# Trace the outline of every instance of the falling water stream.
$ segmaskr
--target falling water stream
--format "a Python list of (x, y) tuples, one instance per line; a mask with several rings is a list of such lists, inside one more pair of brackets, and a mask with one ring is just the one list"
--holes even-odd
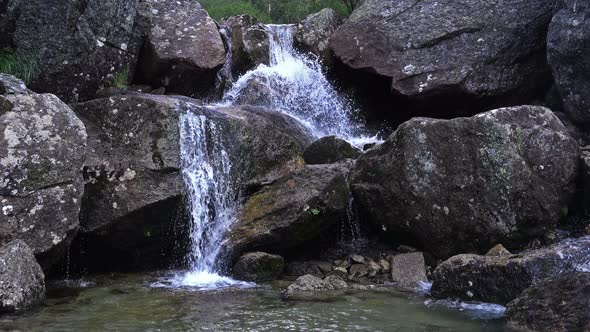
[[(236, 187), (236, 183), (232, 177), (232, 164), (219, 128), (205, 116), (189, 111), (182, 113), (180, 121), (182, 169), (190, 213), (190, 248), (187, 259), (190, 271), (177, 275), (172, 284), (202, 288), (217, 288), (225, 286), (248, 286), (248, 283), (241, 283), (220, 275), (217, 265), (217, 259), (223, 247), (223, 238), (225, 233), (231, 226), (236, 216), (238, 193)], [(358, 144), (372, 139), (361, 136), (361, 126), (353, 120), (353, 110), (347, 100), (340, 95), (324, 75), (320, 63), (297, 52), (293, 45), (293, 25), (269, 25), (268, 29), (271, 35), (270, 50), (270, 65), (262, 65), (242, 76), (224, 96), (222, 104), (229, 105), (235, 104), (236, 97), (249, 88), (251, 80), (263, 80), (268, 87), (271, 97), (271, 107), (298, 120), (317, 136), (336, 135)]]

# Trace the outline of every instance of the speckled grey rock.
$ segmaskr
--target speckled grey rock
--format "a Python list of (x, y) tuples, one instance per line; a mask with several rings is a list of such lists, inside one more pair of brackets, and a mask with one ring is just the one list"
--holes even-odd
[(81, 170), (86, 154), (86, 143), (87, 135), (84, 125), (70, 108), (53, 95), (47, 94), (8, 94), (0, 97), (0, 132), (4, 134), (0, 140), (0, 205), (0, 245), (16, 239), (23, 239), (38, 257), (43, 267), (47, 269), (59, 256), (58, 251), (66, 248), (79, 226), (79, 212), (83, 187)]
[(262, 23), (252, 16), (247, 15), (231, 16), (220, 23), (227, 28), (231, 37), (232, 57), (232, 75), (237, 78), (252, 69), (261, 64), (269, 64), (270, 55), (269, 52), (269, 35)]
[(0, 313), (8, 313), (21, 312), (41, 303), (45, 297), (45, 283), (43, 271), (36, 261), (32, 251), (22, 240), (15, 240), (0, 247)]
[(428, 282), (425, 263), (423, 254), (419, 251), (414, 253), (400, 254), (392, 257), (391, 264), (391, 274), (392, 280), (400, 286), (406, 288), (414, 289), (419, 287), (421, 282)]
[(133, 73), (149, 20), (151, 11), (148, 5), (138, 0), (96, 0), (80, 1), (58, 0), (52, 1), (50, 7), (45, 0), (10, 0), (4, 1), (8, 9), (0, 19), (0, 32), (4, 32), (0, 40), (0, 48), (11, 47), (19, 52), (37, 58), (35, 74), (29, 87), (36, 92), (47, 92), (55, 94), (67, 103), (90, 99), (101, 86), (111, 84), (116, 73), (124, 72), (126, 67)]
[(516, 255), (492, 256), (484, 256), (468, 254), (457, 255), (440, 264), (433, 273), (433, 284), (431, 294), (437, 298), (449, 298), (505, 304), (516, 298), (524, 290), (546, 279), (569, 271), (586, 270), (590, 268), (590, 236), (577, 239), (570, 239), (549, 247), (536, 250), (526, 251)]
[(550, 25), (547, 39), (548, 61), (550, 65), (567, 114), (577, 123), (590, 123), (590, 96), (588, 92), (590, 88), (590, 6), (586, 1), (560, 0), (562, 9), (557, 12)]
[(295, 36), (295, 41), (302, 50), (316, 55), (327, 64), (333, 63), (333, 54), (330, 48), (330, 39), (332, 35), (342, 23), (342, 19), (334, 9), (326, 8), (316, 13), (312, 14), (307, 17), (297, 25)]
[(445, 258), (455, 254), (470, 252), (484, 253), (495, 244), (502, 243), (510, 247), (524, 245), (529, 240), (550, 231), (566, 213), (578, 174), (579, 150), (577, 143), (568, 134), (565, 127), (549, 109), (531, 105), (493, 110), (473, 117), (444, 120), (416, 118), (405, 123), (381, 145), (365, 153), (357, 162), (351, 177), (353, 194), (362, 214), (384, 233), (406, 233), (418, 240), (423, 247), (438, 257)]
[(332, 36), (331, 46), (338, 58), (351, 68), (363, 70), (391, 78), (391, 91), (410, 97), (423, 97), (435, 94), (460, 95), (482, 98), (494, 98), (517, 92), (524, 95), (538, 88), (539, 79), (549, 80), (549, 70), (546, 64), (545, 44), (547, 28), (550, 22), (555, 1), (550, 0), (364, 0), (350, 17)]
[(277, 279), (283, 271), (285, 265), (284, 260), (281, 256), (260, 252), (253, 252), (242, 255), (233, 268), (234, 277), (240, 280), (251, 281), (256, 282), (269, 281)]
[(545, 331), (550, 332), (575, 331), (590, 332), (590, 272), (573, 272), (560, 275), (540, 283), (526, 290), (516, 299), (507, 305), (506, 317), (509, 327), (516, 330)]
[(285, 300), (310, 300), (321, 296), (327, 291), (335, 290), (335, 286), (331, 283), (334, 281), (330, 279), (326, 281), (309, 274), (300, 277), (293, 283), (287, 287), (287, 288), (282, 294), (282, 298)]
[(217, 71), (225, 64), (225, 49), (224, 44), (215, 22), (201, 6), (197, 1), (187, 0), (168, 1), (164, 0), (146, 0), (153, 8), (152, 26), (142, 54), (140, 67), (143, 75), (139, 79), (156, 87), (164, 86), (167, 92), (188, 95), (202, 95), (212, 88)]
[(22, 80), (18, 79), (13, 76), (5, 74), (0, 74), (0, 95), (17, 94), (27, 94), (32, 93), (26, 86)]

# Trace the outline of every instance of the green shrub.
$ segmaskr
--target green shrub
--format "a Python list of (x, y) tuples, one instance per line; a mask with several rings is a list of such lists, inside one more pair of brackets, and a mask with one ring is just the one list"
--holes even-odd
[(12, 75), (22, 80), (28, 85), (35, 77), (38, 73), (39, 65), (38, 57), (31, 53), (17, 52), (9, 48), (0, 50), (0, 73)]
[(272, 23), (270, 16), (265, 12), (256, 7), (251, 3), (245, 0), (200, 0), (199, 2), (208, 12), (210, 16), (217, 20), (221, 20), (222, 18), (244, 14), (256, 17), (256, 18), (265, 23)]
[(324, 8), (332, 8), (338, 12), (341, 16), (347, 16), (350, 12), (344, 1), (340, 0), (200, 0), (199, 2), (206, 8), (211, 16), (218, 20), (224, 17), (233, 16), (243, 14), (254, 16), (264, 23), (275, 23), (279, 24), (290, 23), (295, 23), (300, 21), (310, 14), (317, 12)]

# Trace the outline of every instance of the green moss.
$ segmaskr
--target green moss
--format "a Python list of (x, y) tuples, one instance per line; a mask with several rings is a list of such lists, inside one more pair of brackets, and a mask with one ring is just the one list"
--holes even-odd
[(38, 74), (39, 70), (39, 61), (37, 56), (31, 52), (17, 52), (8, 48), (0, 50), (0, 73), (12, 75), (22, 80), (28, 85)]

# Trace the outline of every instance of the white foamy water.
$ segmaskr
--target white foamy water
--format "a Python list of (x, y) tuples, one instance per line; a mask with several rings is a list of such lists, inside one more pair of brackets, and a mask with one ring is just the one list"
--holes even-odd
[(190, 214), (190, 249), (187, 255), (189, 271), (178, 275), (172, 279), (171, 284), (176, 285), (192, 286), (200, 288), (212, 288), (235, 285), (237, 282), (219, 275), (216, 269), (217, 259), (223, 248), (223, 237), (226, 231), (234, 221), (236, 217), (237, 192), (232, 174), (232, 166), (220, 128), (205, 116), (196, 114), (189, 110), (181, 114), (180, 121), (180, 143), (182, 171)]
[(254, 82), (264, 85), (270, 95), (270, 107), (293, 117), (311, 130), (318, 137), (333, 135), (341, 137), (358, 146), (379, 141), (376, 136), (372, 137), (364, 132), (363, 127), (355, 118), (355, 112), (350, 102), (339, 94), (324, 73), (321, 64), (318, 60), (304, 55), (295, 50), (293, 41), (294, 25), (267, 25), (270, 35), (270, 65), (261, 65), (241, 77), (225, 95), (223, 104), (236, 104), (243, 94), (247, 94), (252, 87)]
[(448, 300), (433, 300), (429, 299), (424, 302), (426, 306), (434, 308), (438, 307), (447, 308), (464, 312), (475, 318), (482, 319), (497, 319), (503, 317), (507, 307), (497, 304), (478, 302), (468, 302)]

